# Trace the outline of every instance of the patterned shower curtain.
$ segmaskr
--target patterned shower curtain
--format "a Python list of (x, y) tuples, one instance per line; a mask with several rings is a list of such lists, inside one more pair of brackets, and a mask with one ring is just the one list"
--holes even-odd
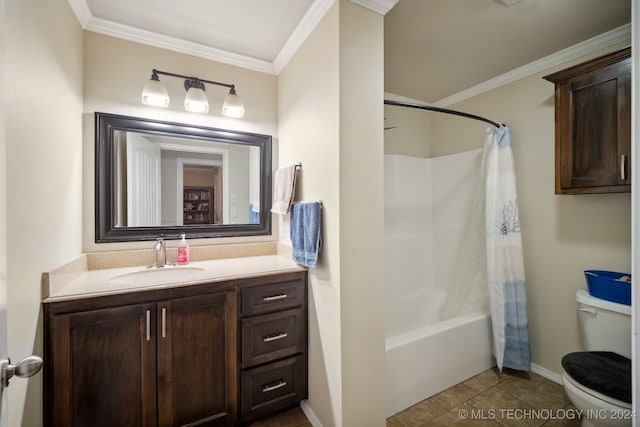
[(485, 195), (487, 264), (489, 299), (491, 315), (495, 357), (500, 371), (504, 367), (526, 371), (530, 370), (530, 351), (523, 257), (517, 199), (515, 174), (510, 131), (509, 127), (489, 128), (484, 148), (484, 155), (486, 176)]

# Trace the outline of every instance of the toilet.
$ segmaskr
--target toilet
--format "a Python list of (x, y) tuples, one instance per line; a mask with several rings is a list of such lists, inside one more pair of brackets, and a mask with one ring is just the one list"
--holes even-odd
[(582, 415), (582, 427), (632, 426), (631, 407), (631, 306), (615, 303), (591, 296), (586, 290), (581, 289), (575, 294), (578, 305), (579, 324), (586, 351), (567, 354), (562, 359), (562, 379), (565, 390), (570, 400)]

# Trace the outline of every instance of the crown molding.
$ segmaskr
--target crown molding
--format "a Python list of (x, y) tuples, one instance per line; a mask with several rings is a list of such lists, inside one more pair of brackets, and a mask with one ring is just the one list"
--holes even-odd
[(335, 3), (335, 0), (315, 0), (312, 4), (310, 8), (296, 28), (279, 53), (273, 63), (274, 73), (279, 74), (307, 38), (319, 23), (333, 4)]
[(83, 29), (86, 26), (92, 18), (91, 12), (85, 0), (67, 0), (71, 8)]
[[(203, 58), (256, 71), (275, 75), (279, 74), (324, 16), (336, 0), (314, 0), (310, 8), (287, 41), (273, 62), (266, 61), (208, 46), (175, 38), (102, 19), (93, 16), (85, 0), (67, 0), (83, 29), (113, 37)], [(387, 13), (400, 0), (350, 0), (353, 2), (383, 15)]]
[(369, 9), (380, 14), (384, 16), (397, 4), (399, 0), (349, 0), (352, 2), (359, 5)]
[(314, 0), (310, 8), (287, 41), (274, 61), (270, 62), (208, 46), (171, 37), (102, 19), (93, 16), (85, 0), (68, 0), (75, 15), (84, 30), (90, 31), (143, 44), (203, 58), (264, 73), (277, 75), (284, 67), (313, 30), (336, 0)]
[(261, 60), (192, 42), (171, 37), (98, 18), (91, 18), (84, 29), (90, 31), (135, 42), (191, 55), (261, 72), (271, 74), (275, 74), (273, 64), (267, 61)]
[(550, 69), (599, 50), (625, 42), (631, 44), (631, 24), (627, 24), (591, 38), (572, 46), (493, 78), (435, 102), (432, 105), (439, 107), (446, 107), (463, 101), (472, 97), (516, 81)]

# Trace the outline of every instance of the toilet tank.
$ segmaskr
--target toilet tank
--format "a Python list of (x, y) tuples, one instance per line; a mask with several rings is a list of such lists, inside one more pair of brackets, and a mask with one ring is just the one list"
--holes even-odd
[(580, 331), (587, 351), (612, 351), (631, 359), (631, 307), (626, 305), (612, 302), (591, 296), (586, 289), (577, 290), (576, 299), (578, 306), (578, 311)]

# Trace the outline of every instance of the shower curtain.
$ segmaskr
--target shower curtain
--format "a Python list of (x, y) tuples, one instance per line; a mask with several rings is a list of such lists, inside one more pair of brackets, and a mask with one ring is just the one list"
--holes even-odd
[(484, 148), (486, 245), (487, 279), (494, 345), (494, 353), (499, 371), (504, 367), (528, 371), (530, 367), (530, 352), (522, 245), (517, 199), (515, 174), (509, 127), (489, 128)]

